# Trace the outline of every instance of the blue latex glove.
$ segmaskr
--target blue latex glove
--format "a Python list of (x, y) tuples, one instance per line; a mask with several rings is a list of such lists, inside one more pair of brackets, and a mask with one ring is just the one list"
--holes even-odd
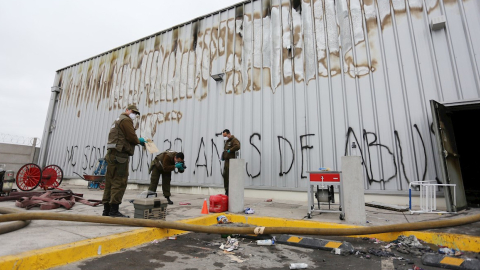
[(140, 143), (143, 147), (145, 144), (146, 140), (145, 139), (141, 137), (142, 138), (139, 138)]
[(227, 153), (230, 153), (230, 150), (227, 150)]
[(176, 163), (175, 166), (177, 168), (180, 170), (184, 170), (183, 165), (182, 167), (182, 163)]

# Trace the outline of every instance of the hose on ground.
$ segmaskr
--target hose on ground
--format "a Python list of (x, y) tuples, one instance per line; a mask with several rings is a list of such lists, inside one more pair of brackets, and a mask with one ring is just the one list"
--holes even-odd
[[(8, 224), (0, 225), (0, 235), (20, 229), (30, 224), (31, 220), (19, 220)], [(0, 208), (0, 214), (11, 214), (24, 212), (22, 210), (10, 208)]]
[[(56, 213), (45, 213), (33, 212), (25, 213), (11, 213), (0, 216), (0, 222), (36, 220), (49, 220), (70, 221), (96, 223), (111, 224), (140, 227), (152, 227), (204, 233), (225, 234), (258, 234), (258, 229), (255, 233), (255, 227), (216, 227), (201, 225), (195, 225), (169, 221), (128, 218), (117, 218), (98, 216)], [(368, 227), (348, 228), (315, 228), (293, 227), (265, 227), (261, 233), (264, 234), (287, 234), (310, 235), (342, 236), (375, 234), (392, 232), (411, 231), (450, 227), (463, 225), (480, 221), (480, 214), (454, 219), (435, 221), (427, 221)], [(9, 210), (9, 208), (0, 208), (0, 212)]]

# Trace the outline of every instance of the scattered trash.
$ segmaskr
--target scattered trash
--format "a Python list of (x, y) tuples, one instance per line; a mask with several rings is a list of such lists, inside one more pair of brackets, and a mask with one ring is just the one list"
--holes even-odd
[(388, 249), (393, 246), (397, 246), (396, 245), (395, 243), (390, 243), (385, 246), (383, 247), (387, 249)]
[(398, 239), (392, 242), (396, 243), (400, 243), (409, 247), (421, 248), (425, 248), (419, 241), (416, 237), (417, 236), (413, 235), (407, 237), (403, 235), (401, 235), (397, 238)]
[(366, 255), (366, 259), (370, 259), (372, 257), (370, 255)]
[(244, 210), (245, 214), (254, 214), (255, 213), (254, 209), (250, 208), (247, 208)]
[(380, 249), (370, 248), (367, 252), (378, 257), (395, 257), (395, 254), (391, 252)]
[(225, 244), (221, 244), (221, 246), (219, 248), (225, 251), (230, 252), (234, 250), (237, 250), (239, 245), (238, 240), (235, 238), (231, 238), (230, 235), (227, 239), (227, 242)]
[(413, 268), (413, 270), (425, 270), (422, 268), (414, 265)]
[(341, 249), (337, 248), (335, 248), (334, 251), (335, 255), (341, 255)]
[(271, 238), (273, 239), (259, 240), (256, 241), (257, 245), (275, 245), (275, 237)]
[(223, 215), (221, 215), (217, 217), (217, 224), (225, 224), (230, 223), (227, 217)]
[(308, 268), (308, 264), (304, 263), (291, 263), (289, 269), (304, 269)]
[(409, 250), (404, 247), (399, 247), (398, 246), (397, 251), (404, 254), (408, 254), (410, 253)]
[(455, 251), (455, 252), (454, 256), (458, 256), (456, 257), (461, 256), (464, 254), (460, 251)]
[(187, 202), (185, 203), (179, 203), (179, 205), (190, 205), (192, 204)]
[(449, 255), (453, 255), (455, 254), (455, 250), (447, 248), (441, 248), (437, 251), (441, 254)]
[(374, 238), (373, 238), (368, 239), (374, 242), (372, 243), (379, 244), (383, 242), (378, 239)]
[(175, 236), (172, 236), (168, 237), (168, 240), (175, 240), (178, 238)]
[(272, 199), (268, 199), (266, 200), (264, 201), (266, 202), (272, 202)]
[(159, 240), (154, 240), (150, 243), (155, 244), (159, 243)]

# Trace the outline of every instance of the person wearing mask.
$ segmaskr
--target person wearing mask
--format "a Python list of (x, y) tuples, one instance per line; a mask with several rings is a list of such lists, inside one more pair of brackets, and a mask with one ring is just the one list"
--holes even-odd
[(229, 196), (228, 195), (229, 181), (229, 160), (235, 158), (236, 158), (236, 152), (241, 149), (240, 148), (240, 141), (232, 135), (228, 129), (225, 129), (222, 133), (225, 142), (224, 145), (224, 151), (222, 154), (222, 160), (225, 160), (224, 167), (223, 175), (224, 181), (225, 195)]
[(186, 168), (184, 161), (184, 154), (181, 152), (176, 152), (167, 150), (161, 153), (155, 157), (150, 166), (149, 171), (151, 174), (150, 185), (148, 190), (148, 194), (155, 193), (158, 185), (160, 176), (162, 176), (162, 189), (164, 197), (166, 198), (169, 204), (174, 204), (170, 199), (171, 194), (170, 191), (171, 175), (172, 171), (183, 173)]
[(103, 216), (120, 217), (128, 217), (119, 212), (119, 208), (126, 189), (129, 172), (129, 158), (134, 155), (135, 146), (139, 144), (145, 145), (145, 139), (136, 137), (133, 121), (141, 114), (136, 105), (129, 105), (126, 109), (113, 123), (108, 136), (107, 153), (105, 157), (107, 164), (106, 179), (102, 202), (104, 206)]

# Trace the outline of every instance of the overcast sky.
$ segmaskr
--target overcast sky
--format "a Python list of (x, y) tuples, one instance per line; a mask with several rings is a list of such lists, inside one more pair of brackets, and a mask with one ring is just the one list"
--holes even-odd
[(157, 0), (42, 0), (0, 0), (0, 134), (8, 134), (27, 137), (42, 137), (50, 96), (51, 87), (57, 70), (127, 43), (240, 2), (240, 0), (177, 0), (173, 1)]

